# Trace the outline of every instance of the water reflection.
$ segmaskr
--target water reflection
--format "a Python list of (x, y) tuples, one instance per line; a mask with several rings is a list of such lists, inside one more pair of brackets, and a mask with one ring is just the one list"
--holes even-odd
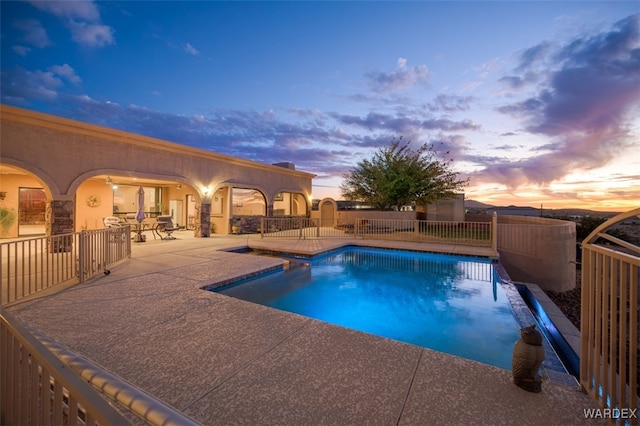
[(513, 344), (519, 336), (519, 328), (490, 261), (482, 259), (357, 247), (346, 249), (299, 264), (286, 271), (269, 275), (220, 291), (228, 295), (355, 329), (508, 368)]

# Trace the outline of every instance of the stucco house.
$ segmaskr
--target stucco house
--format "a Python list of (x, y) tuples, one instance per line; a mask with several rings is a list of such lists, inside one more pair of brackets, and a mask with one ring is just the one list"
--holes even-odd
[(170, 215), (179, 226), (194, 230), (197, 236), (206, 237), (212, 232), (228, 234), (235, 217), (246, 220), (267, 216), (309, 216), (311, 208), (311, 190), (314, 174), (298, 171), (292, 163), (266, 164), (199, 149), (184, 145), (0, 104), (0, 210), (15, 213), (16, 220), (8, 226), (0, 227), (1, 238), (12, 238), (33, 235), (54, 235), (103, 228), (103, 218), (111, 216), (126, 217), (138, 211), (138, 190), (144, 190), (144, 210), (148, 221), (159, 215)]

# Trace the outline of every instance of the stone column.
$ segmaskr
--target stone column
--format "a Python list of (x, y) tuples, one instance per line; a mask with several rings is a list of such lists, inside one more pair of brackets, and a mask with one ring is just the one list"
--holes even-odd
[(274, 206), (273, 203), (267, 205), (266, 214), (267, 217), (273, 217)]
[(200, 230), (199, 235), (195, 235), (198, 237), (204, 237), (202, 238), (210, 237), (210, 216), (211, 206), (210, 202), (208, 203), (202, 203), (200, 206), (200, 216), (199, 220), (200, 226)]
[[(73, 200), (53, 200), (47, 204), (46, 217), (46, 235), (53, 236), (65, 234), (70, 234), (74, 232), (74, 204)], [(51, 244), (49, 248), (51, 252), (67, 252), (72, 250), (73, 236), (69, 235), (68, 237), (54, 238), (49, 240)]]

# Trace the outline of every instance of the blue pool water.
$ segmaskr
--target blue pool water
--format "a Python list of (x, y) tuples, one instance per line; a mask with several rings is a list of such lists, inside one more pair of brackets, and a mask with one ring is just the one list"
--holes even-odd
[(520, 326), (492, 263), (489, 259), (355, 247), (349, 247), (324, 255), (293, 263), (291, 268), (244, 281), (214, 290), (223, 294), (350, 328), (456, 355), (510, 370), (513, 346), (519, 335)]

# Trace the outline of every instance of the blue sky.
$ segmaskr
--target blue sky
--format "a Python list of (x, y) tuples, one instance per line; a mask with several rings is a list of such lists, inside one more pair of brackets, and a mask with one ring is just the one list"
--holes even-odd
[(400, 135), (414, 144), (432, 143), (462, 177), (470, 179), (465, 198), (497, 205), (542, 205), (546, 208), (584, 207), (602, 210), (626, 210), (640, 203), (640, 1), (438, 2), (181, 2), (1, 1), (1, 95), (3, 103), (137, 133), (266, 163), (290, 161), (300, 170), (315, 173), (313, 197), (340, 196), (341, 177), (358, 162)]

